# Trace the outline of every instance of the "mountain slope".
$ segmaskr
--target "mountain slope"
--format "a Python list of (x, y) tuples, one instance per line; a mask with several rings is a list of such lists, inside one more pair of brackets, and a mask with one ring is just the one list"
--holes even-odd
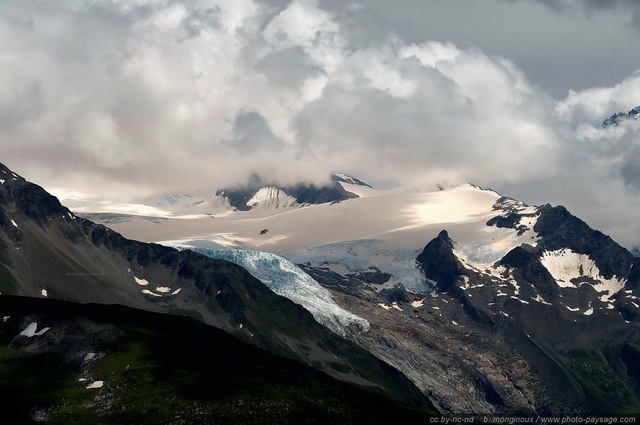
[(639, 376), (634, 356), (639, 353), (638, 322), (640, 315), (639, 260), (604, 234), (593, 229), (561, 207), (532, 206), (468, 184), (425, 193), (402, 188), (384, 191), (343, 182), (339, 183), (360, 196), (337, 204), (325, 204), (281, 212), (275, 210), (258, 218), (238, 212), (206, 221), (147, 223), (133, 220), (118, 225), (123, 231), (201, 248), (241, 247), (278, 253), (296, 264), (331, 293), (336, 304), (368, 322), (371, 330), (362, 333), (345, 327), (347, 337), (405, 373), (442, 411), (453, 415), (490, 413), (500, 415), (620, 414), (640, 412)]
[(53, 300), (2, 295), (0, 299), (0, 382), (0, 403), (3, 407), (3, 424), (44, 422), (51, 423), (118, 423), (139, 424), (162, 423), (235, 423), (243, 424), (272, 422), (297, 424), (312, 423), (388, 423), (392, 420), (427, 420), (425, 415), (404, 405), (345, 384), (311, 368), (290, 360), (270, 354), (252, 345), (244, 343), (222, 331), (187, 317), (150, 313), (117, 305), (77, 304)]
[(179, 251), (163, 246), (132, 241), (105, 227), (77, 217), (41, 188), (26, 181), (1, 165), (0, 173), (7, 176), (0, 186), (0, 293), (55, 298), (76, 302), (117, 303), (147, 310), (187, 315), (230, 332), (235, 336), (269, 351), (316, 367), (337, 378), (404, 401), (425, 407), (429, 404), (415, 387), (399, 373), (354, 344), (347, 341), (318, 324), (304, 308), (275, 294), (241, 267), (227, 261), (211, 259), (189, 251)]
[[(452, 239), (451, 232), (443, 230), (415, 255), (416, 264), (429, 288), (423, 291), (409, 290), (404, 284), (388, 285), (392, 277), (373, 267), (367, 272), (352, 272), (358, 263), (339, 256), (335, 245), (332, 257), (316, 249), (300, 257), (306, 260), (299, 266), (332, 292), (337, 303), (370, 322), (372, 333), (350, 335), (353, 340), (403, 371), (445, 412), (452, 414), (550, 415), (569, 414), (606, 414), (640, 413), (640, 382), (634, 357), (640, 342), (638, 277), (640, 261), (605, 235), (593, 229), (561, 207), (544, 206), (533, 208), (506, 198), (498, 198), (494, 205), (492, 217), (481, 227), (471, 227), (476, 234), (462, 234), (460, 223), (451, 223), (450, 228), (463, 237), (464, 243)], [(349, 251), (368, 258), (375, 258), (376, 245), (353, 241)], [(388, 257), (388, 252), (377, 251), (377, 255)], [(341, 261), (351, 273), (338, 266)]]
[(217, 190), (216, 194), (226, 199), (229, 204), (240, 211), (247, 211), (252, 209), (267, 210), (313, 204), (333, 203), (356, 197), (355, 193), (347, 192), (339, 182), (342, 182), (365, 186), (366, 184), (356, 179), (342, 174), (331, 176), (331, 184), (320, 186), (309, 184), (301, 184), (290, 186), (280, 186), (274, 183), (265, 182), (255, 174), (247, 185)]

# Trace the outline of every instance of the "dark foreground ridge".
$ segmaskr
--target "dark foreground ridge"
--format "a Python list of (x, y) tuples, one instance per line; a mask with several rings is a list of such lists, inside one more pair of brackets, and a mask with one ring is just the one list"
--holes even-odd
[(280, 423), (284, 424), (329, 423), (429, 423), (426, 410), (411, 407), (348, 385), (292, 360), (272, 355), (252, 345), (242, 342), (225, 332), (187, 317), (146, 312), (118, 305), (78, 304), (61, 301), (2, 295), (0, 300), (0, 398), (3, 424), (41, 422), (56, 424), (89, 423), (118, 424), (197, 424), (232, 423), (245, 424)]

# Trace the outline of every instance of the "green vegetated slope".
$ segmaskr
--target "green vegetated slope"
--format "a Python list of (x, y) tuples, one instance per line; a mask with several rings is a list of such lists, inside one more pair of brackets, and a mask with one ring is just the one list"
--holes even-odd
[(242, 342), (223, 331), (186, 317), (146, 312), (121, 306), (88, 305), (23, 297), (0, 296), (0, 401), (3, 424), (43, 421), (62, 424), (83, 423), (121, 424), (206, 423), (387, 423), (406, 420), (426, 422), (430, 411), (365, 391), (332, 378), (317, 370)]

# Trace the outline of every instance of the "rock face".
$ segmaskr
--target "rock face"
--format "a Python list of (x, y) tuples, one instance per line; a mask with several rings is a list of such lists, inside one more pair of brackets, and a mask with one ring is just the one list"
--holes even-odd
[(309, 312), (302, 307), (274, 293), (240, 266), (224, 260), (215, 260), (190, 251), (179, 251), (169, 247), (130, 240), (107, 228), (76, 216), (38, 186), (31, 184), (4, 166), (0, 168), (0, 293), (33, 297), (47, 297), (82, 303), (121, 304), (150, 311), (186, 315), (229, 332), (238, 338), (268, 351), (318, 368), (337, 379), (362, 386), (396, 399), (422, 407), (430, 405), (412, 383), (401, 374), (356, 345), (340, 337), (318, 323)]
[(441, 411), (451, 414), (553, 415), (566, 414), (615, 414), (640, 411), (637, 352), (640, 345), (640, 292), (638, 288), (640, 261), (606, 235), (593, 229), (561, 207), (544, 206), (532, 209), (503, 197), (495, 206), (496, 216), (487, 222), (487, 228), (500, 228), (512, 233), (512, 248), (495, 260), (491, 249), (475, 246), (461, 246), (444, 230), (424, 247), (415, 260), (433, 290), (423, 293), (409, 292), (401, 286), (383, 290), (355, 274), (340, 274), (319, 265), (300, 266), (333, 293), (338, 304), (370, 322), (372, 332), (350, 335), (354, 341), (400, 369), (427, 394)]
[(640, 106), (637, 106), (626, 113), (620, 112), (614, 114), (609, 117), (602, 122), (602, 127), (607, 127), (613, 125), (617, 125), (621, 122), (625, 120), (632, 119), (638, 119), (640, 116)]
[(444, 229), (438, 236), (427, 244), (421, 254), (417, 257), (417, 261), (421, 268), (427, 278), (436, 283), (438, 290), (445, 292), (450, 289), (455, 290), (454, 284), (458, 279), (464, 275), (464, 269), (459, 261), (453, 252), (453, 243)]
[(318, 186), (310, 184), (300, 184), (292, 186), (280, 186), (274, 183), (265, 182), (255, 174), (247, 185), (238, 187), (218, 190), (216, 195), (226, 198), (229, 204), (238, 210), (245, 211), (257, 208), (270, 209), (282, 207), (288, 207), (312, 204), (333, 203), (356, 197), (358, 196), (346, 191), (338, 182), (343, 182), (365, 186), (369, 186), (362, 182), (344, 175), (333, 175), (331, 184), (324, 186)]

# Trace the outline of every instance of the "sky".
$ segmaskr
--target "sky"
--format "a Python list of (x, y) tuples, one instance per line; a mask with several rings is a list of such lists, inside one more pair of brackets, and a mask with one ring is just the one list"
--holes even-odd
[(424, 189), (469, 182), (533, 204), (564, 204), (570, 211), (631, 249), (640, 243), (640, 120), (627, 120), (604, 129), (601, 122), (615, 112), (626, 112), (640, 104), (640, 2), (633, 0), (373, 0), (348, 1), (328, 0), (3, 0), (0, 7), (0, 162), (46, 188), (67, 187), (92, 196), (123, 199), (163, 192), (225, 187), (247, 181), (252, 172), (284, 184), (327, 181), (331, 172), (343, 172), (377, 185), (399, 184)]

